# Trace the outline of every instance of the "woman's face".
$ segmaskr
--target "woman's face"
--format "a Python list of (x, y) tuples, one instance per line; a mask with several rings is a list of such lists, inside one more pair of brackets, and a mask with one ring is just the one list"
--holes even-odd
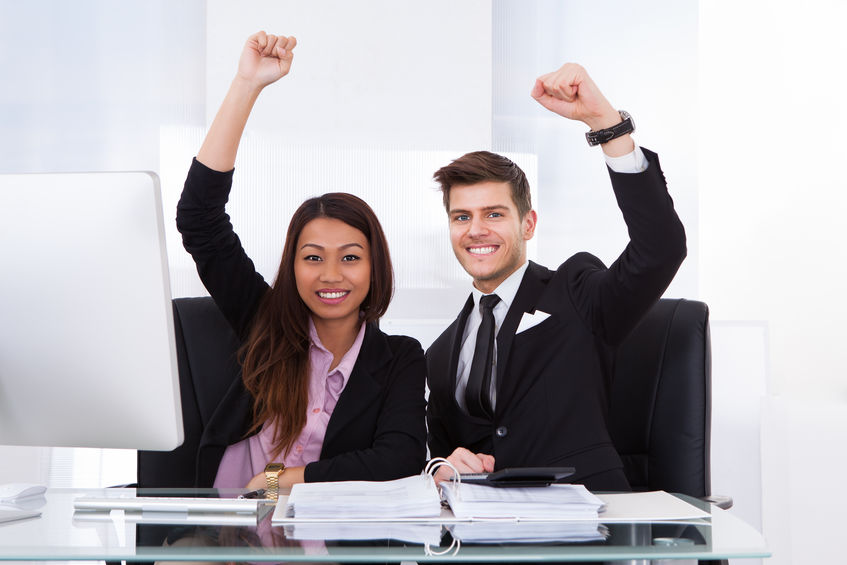
[(317, 218), (306, 224), (298, 238), (295, 256), (294, 271), (297, 288), (300, 296), (317, 321), (358, 321), (359, 309), (370, 289), (371, 256), (369, 243), (361, 231), (337, 219)]

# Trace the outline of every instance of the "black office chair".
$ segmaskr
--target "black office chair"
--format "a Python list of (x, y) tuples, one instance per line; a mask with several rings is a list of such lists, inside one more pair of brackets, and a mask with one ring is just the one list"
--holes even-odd
[(137, 481), (140, 488), (180, 488), (211, 487), (216, 469), (210, 469), (202, 463), (199, 447), (205, 435), (214, 431), (207, 428), (207, 424), (225, 396), (237, 389), (241, 402), (249, 404), (249, 397), (240, 385), (241, 374), (236, 354), (239, 345), (235, 333), (210, 296), (173, 299), (175, 331), (185, 442), (172, 452), (139, 451), (137, 457)]
[(615, 445), (624, 462), (626, 475), (633, 489), (638, 491), (661, 490), (702, 497), (710, 495), (709, 452), (710, 440), (711, 388), (709, 314), (705, 303), (681, 299), (661, 299), (632, 332), (618, 350), (610, 399), (609, 430)]
[(708, 500), (723, 508), (733, 505), (730, 497), (711, 497), (710, 472), (711, 361), (708, 306), (702, 302), (679, 299), (661, 299), (632, 332), (618, 350), (610, 395), (609, 430), (613, 441), (624, 463), (625, 473), (634, 491), (663, 490)]

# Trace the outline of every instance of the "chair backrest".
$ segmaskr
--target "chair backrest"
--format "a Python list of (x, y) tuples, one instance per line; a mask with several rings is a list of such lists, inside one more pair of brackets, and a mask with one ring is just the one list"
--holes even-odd
[(169, 452), (139, 451), (137, 461), (138, 487), (152, 488), (212, 486), (198, 480), (198, 454), (201, 438), (209, 420), (234, 381), (240, 378), (240, 368), (237, 360), (238, 338), (210, 296), (173, 299), (175, 332), (185, 441), (179, 448)]
[[(709, 457), (711, 384), (708, 308), (704, 303), (679, 299), (661, 299), (627, 338), (618, 351), (610, 399), (609, 428), (613, 441), (624, 462), (626, 475), (635, 490), (663, 490), (698, 496), (710, 495)], [(152, 488), (210, 486), (198, 484), (198, 448), (207, 423), (234, 380), (241, 378), (236, 356), (239, 341), (211, 297), (173, 299), (185, 442), (172, 452), (138, 451), (138, 486)]]
[(662, 490), (700, 497), (710, 495), (710, 458), (711, 377), (710, 340), (707, 305), (701, 302), (678, 299), (661, 299), (632, 332), (618, 350), (610, 399), (609, 428), (612, 439), (624, 462), (626, 475), (634, 490)]

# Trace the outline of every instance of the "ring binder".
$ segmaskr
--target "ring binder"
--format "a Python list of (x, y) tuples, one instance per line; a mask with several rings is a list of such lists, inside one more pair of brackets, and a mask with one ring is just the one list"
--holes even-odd
[[(434, 477), (434, 475), (439, 468), (443, 466), (449, 467), (453, 471), (453, 475), (451, 479), (452, 484), (457, 487), (457, 493), (458, 491), (458, 487), (461, 483), (461, 474), (456, 468), (448, 459), (441, 457), (437, 457), (430, 460), (425, 467), (422, 473), (425, 476)], [(439, 486), (439, 494), (443, 497), (443, 492)]]

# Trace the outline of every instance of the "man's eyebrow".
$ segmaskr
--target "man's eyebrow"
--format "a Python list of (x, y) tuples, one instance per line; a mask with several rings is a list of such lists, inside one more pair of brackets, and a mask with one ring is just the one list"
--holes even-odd
[[(340, 246), (337, 248), (343, 250), (354, 247), (357, 247), (364, 250), (364, 246), (359, 243), (355, 242), (351, 242)], [(308, 247), (317, 249), (318, 250), (323, 251), (326, 247), (313, 243), (307, 243), (302, 245), (300, 249), (304, 249)]]
[[(493, 205), (481, 208), (480, 210), (484, 212), (497, 211), (508, 211), (509, 207), (505, 205)], [(462, 209), (451, 209), (449, 213), (451, 214), (469, 214), (470, 211)]]

